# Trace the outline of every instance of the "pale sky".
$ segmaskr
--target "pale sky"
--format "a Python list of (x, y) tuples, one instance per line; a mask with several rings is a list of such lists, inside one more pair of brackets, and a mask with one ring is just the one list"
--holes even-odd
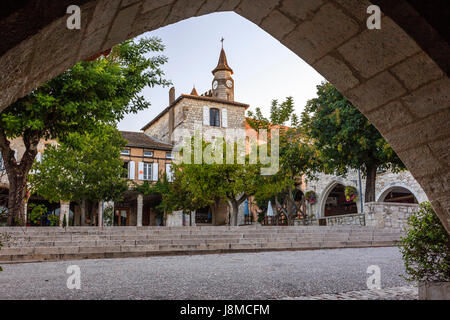
[[(228, 12), (224, 13), (215, 13), (182, 21), (145, 34), (142, 36), (156, 36), (161, 38), (166, 47), (164, 54), (170, 60), (163, 67), (167, 79), (172, 81), (176, 90), (176, 97), (183, 93), (190, 94), (194, 83), (199, 95), (210, 89), (213, 76), (211, 72), (217, 64), (221, 46), (220, 38), (225, 37), (224, 45), (229, 65), (234, 70), (235, 90), (235, 101), (250, 104), (250, 111), (259, 106), (262, 110), (265, 116), (269, 116), (269, 112), (272, 99), (284, 100), (288, 96), (293, 96), (298, 116), (304, 107), (307, 100), (316, 96), (316, 86), (325, 79), (305, 62), (274, 38), (256, 25), (235, 13)], [(119, 130), (137, 131), (168, 106), (168, 88), (157, 87), (144, 89), (143, 94), (146, 99), (151, 102), (151, 107), (136, 114), (131, 114), (125, 117), (119, 124)]]

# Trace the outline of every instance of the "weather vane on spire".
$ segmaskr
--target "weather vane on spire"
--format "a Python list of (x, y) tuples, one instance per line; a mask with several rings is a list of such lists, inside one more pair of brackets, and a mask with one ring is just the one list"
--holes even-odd
[(222, 50), (223, 48), (223, 43), (225, 39), (222, 37), (220, 41), (221, 41), (222, 45)]

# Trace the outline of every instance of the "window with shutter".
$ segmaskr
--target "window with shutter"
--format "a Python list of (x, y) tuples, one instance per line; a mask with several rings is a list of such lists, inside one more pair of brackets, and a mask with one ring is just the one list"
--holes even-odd
[(227, 109), (222, 109), (222, 127), (225, 127), (225, 129), (228, 125), (227, 120)]
[(203, 125), (209, 125), (209, 108), (206, 106), (204, 106), (203, 109)]
[(212, 108), (208, 111), (210, 111), (210, 126), (215, 126), (220, 127), (220, 122), (219, 109), (213, 108)]
[(138, 165), (138, 179), (141, 180), (145, 180), (144, 177), (144, 164), (143, 162), (139, 162)]
[(154, 181), (158, 181), (159, 175), (158, 167), (158, 163), (156, 162), (155, 161), (152, 165), (153, 172), (152, 175), (152, 180)]
[(128, 164), (128, 178), (132, 180), (136, 179), (135, 178), (135, 163), (134, 161), (130, 161)]
[(143, 180), (152, 180), (152, 163), (143, 163)]
[(173, 181), (173, 177), (172, 166), (171, 164), (166, 164), (166, 173), (167, 179), (170, 183), (171, 182)]

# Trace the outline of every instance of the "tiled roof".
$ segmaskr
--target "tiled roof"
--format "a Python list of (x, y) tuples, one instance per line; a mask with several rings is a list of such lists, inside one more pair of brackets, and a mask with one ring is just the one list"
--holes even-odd
[(171, 107), (175, 105), (184, 98), (188, 98), (193, 99), (200, 100), (208, 102), (214, 102), (233, 105), (236, 106), (243, 107), (246, 109), (250, 106), (247, 104), (241, 103), (233, 101), (211, 97), (205, 96), (199, 96), (182, 94), (171, 104), (166, 108), (152, 120), (141, 129), (143, 131), (147, 129), (167, 112), (169, 111)]
[(197, 90), (194, 88), (196, 87), (194, 87), (191, 92), (190, 95), (199, 96)]
[(172, 150), (173, 146), (169, 144), (164, 143), (152, 138), (141, 132), (120, 131), (124, 139), (127, 140), (127, 147), (137, 147), (153, 149), (168, 150)]
[(211, 72), (214, 74), (218, 71), (223, 70), (230, 71), (232, 75), (233, 74), (233, 70), (229, 67), (224, 49), (222, 48), (221, 52), (220, 53), (218, 64), (217, 67)]

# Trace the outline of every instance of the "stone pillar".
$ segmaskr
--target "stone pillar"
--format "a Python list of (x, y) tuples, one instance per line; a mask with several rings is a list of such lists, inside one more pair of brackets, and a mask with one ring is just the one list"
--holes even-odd
[[(194, 210), (195, 211), (191, 211), (190, 219), (191, 223), (190, 225), (192, 226), (196, 226), (196, 211)], [(213, 214), (213, 218), (214, 220), (214, 216)]]
[(238, 208), (239, 208), (238, 213), (237, 221), (237, 225), (244, 225), (245, 223), (245, 202), (244, 202), (240, 204)]
[(64, 215), (66, 218), (66, 226), (69, 226), (69, 220), (70, 206), (70, 202), (62, 201), (60, 201), (60, 209), (59, 224), (61, 228), (63, 225)]
[(23, 225), (26, 226), (27, 224), (27, 208), (28, 204), (26, 201), (24, 204), (23, 220)]
[(103, 227), (103, 200), (100, 200), (98, 204), (98, 217), (97, 222), (98, 220), (98, 227)]
[(137, 226), (142, 226), (143, 208), (143, 196), (142, 194), (138, 194), (137, 199)]

